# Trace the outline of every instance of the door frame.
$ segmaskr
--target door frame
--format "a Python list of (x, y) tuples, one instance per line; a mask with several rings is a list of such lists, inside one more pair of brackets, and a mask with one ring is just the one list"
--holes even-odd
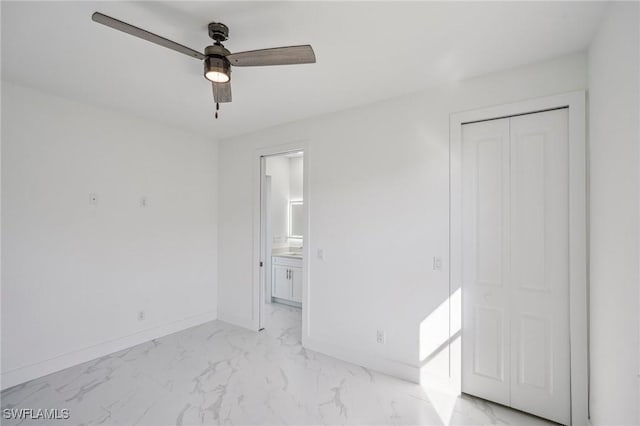
[(303, 228), (302, 305), (302, 335), (303, 345), (309, 329), (309, 262), (310, 246), (309, 242), (310, 208), (308, 183), (309, 145), (307, 140), (300, 141), (267, 147), (257, 148), (253, 154), (253, 246), (252, 301), (252, 329), (258, 331), (262, 329), (264, 323), (262, 306), (265, 298), (266, 273), (271, 272), (266, 269), (266, 226), (263, 211), (263, 202), (264, 198), (263, 177), (265, 173), (265, 157), (303, 151)]
[(576, 425), (587, 424), (588, 414), (588, 356), (587, 249), (586, 138), (585, 91), (572, 92), (468, 111), (450, 114), (450, 220), (449, 224), (450, 246), (449, 296), (450, 310), (450, 341), (452, 346), (450, 352), (450, 381), (459, 394), (462, 388), (462, 341), (455, 338), (462, 328), (462, 297), (455, 296), (461, 290), (462, 255), (462, 184), (461, 175), (462, 125), (474, 122), (496, 119), (568, 107), (569, 113), (569, 302), (571, 423)]

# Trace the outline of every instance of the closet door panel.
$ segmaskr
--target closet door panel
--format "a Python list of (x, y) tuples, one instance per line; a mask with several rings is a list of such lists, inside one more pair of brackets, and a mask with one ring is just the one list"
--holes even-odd
[(568, 109), (561, 109), (511, 118), (510, 129), (511, 150), (510, 157), (510, 216), (511, 324), (511, 406), (565, 424), (570, 422), (569, 381), (570, 377), (569, 324), (569, 261), (568, 206), (569, 194)]
[(463, 316), (463, 392), (509, 405), (510, 343), (508, 302), (508, 262), (504, 255), (508, 250), (508, 224), (509, 134), (509, 119), (504, 119), (463, 125), (462, 168), (462, 224), (463, 228), (462, 257), (463, 261), (462, 282)]

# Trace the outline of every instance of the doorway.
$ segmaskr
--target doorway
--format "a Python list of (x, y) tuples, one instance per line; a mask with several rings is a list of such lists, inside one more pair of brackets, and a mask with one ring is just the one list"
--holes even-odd
[(305, 283), (305, 261), (304, 250), (306, 231), (306, 212), (304, 188), (304, 152), (301, 148), (291, 151), (273, 153), (260, 156), (260, 258), (261, 266), (259, 272), (259, 330), (271, 327), (282, 327), (282, 318), (286, 318), (288, 328), (301, 330), (303, 305), (303, 287)]

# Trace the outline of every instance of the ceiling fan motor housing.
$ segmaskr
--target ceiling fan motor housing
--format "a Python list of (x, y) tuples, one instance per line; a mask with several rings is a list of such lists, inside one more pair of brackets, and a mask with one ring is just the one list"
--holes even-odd
[(208, 46), (206, 47), (204, 52), (206, 57), (212, 56), (216, 56), (225, 57), (228, 55), (230, 55), (230, 51), (223, 46), (218, 44), (213, 44), (215, 45)]
[(229, 31), (228, 27), (222, 23), (212, 22), (208, 24), (208, 30), (210, 38), (218, 42), (222, 42), (228, 39)]
[(207, 79), (207, 73), (218, 73), (226, 75), (230, 80), (231, 68), (230, 63), (226, 56), (231, 53), (221, 45), (215, 44), (205, 48), (204, 73)]

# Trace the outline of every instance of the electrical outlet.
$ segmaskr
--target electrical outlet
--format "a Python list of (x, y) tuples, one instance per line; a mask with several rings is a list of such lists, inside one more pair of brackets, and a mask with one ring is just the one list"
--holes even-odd
[(142, 196), (141, 198), (140, 196), (140, 206), (144, 208), (145, 206), (146, 208), (148, 204), (148, 200), (146, 196)]
[(144, 321), (145, 317), (145, 312), (146, 311), (142, 310), (138, 312), (138, 321)]
[(385, 334), (384, 330), (377, 330), (376, 339), (378, 344), (385, 344)]

